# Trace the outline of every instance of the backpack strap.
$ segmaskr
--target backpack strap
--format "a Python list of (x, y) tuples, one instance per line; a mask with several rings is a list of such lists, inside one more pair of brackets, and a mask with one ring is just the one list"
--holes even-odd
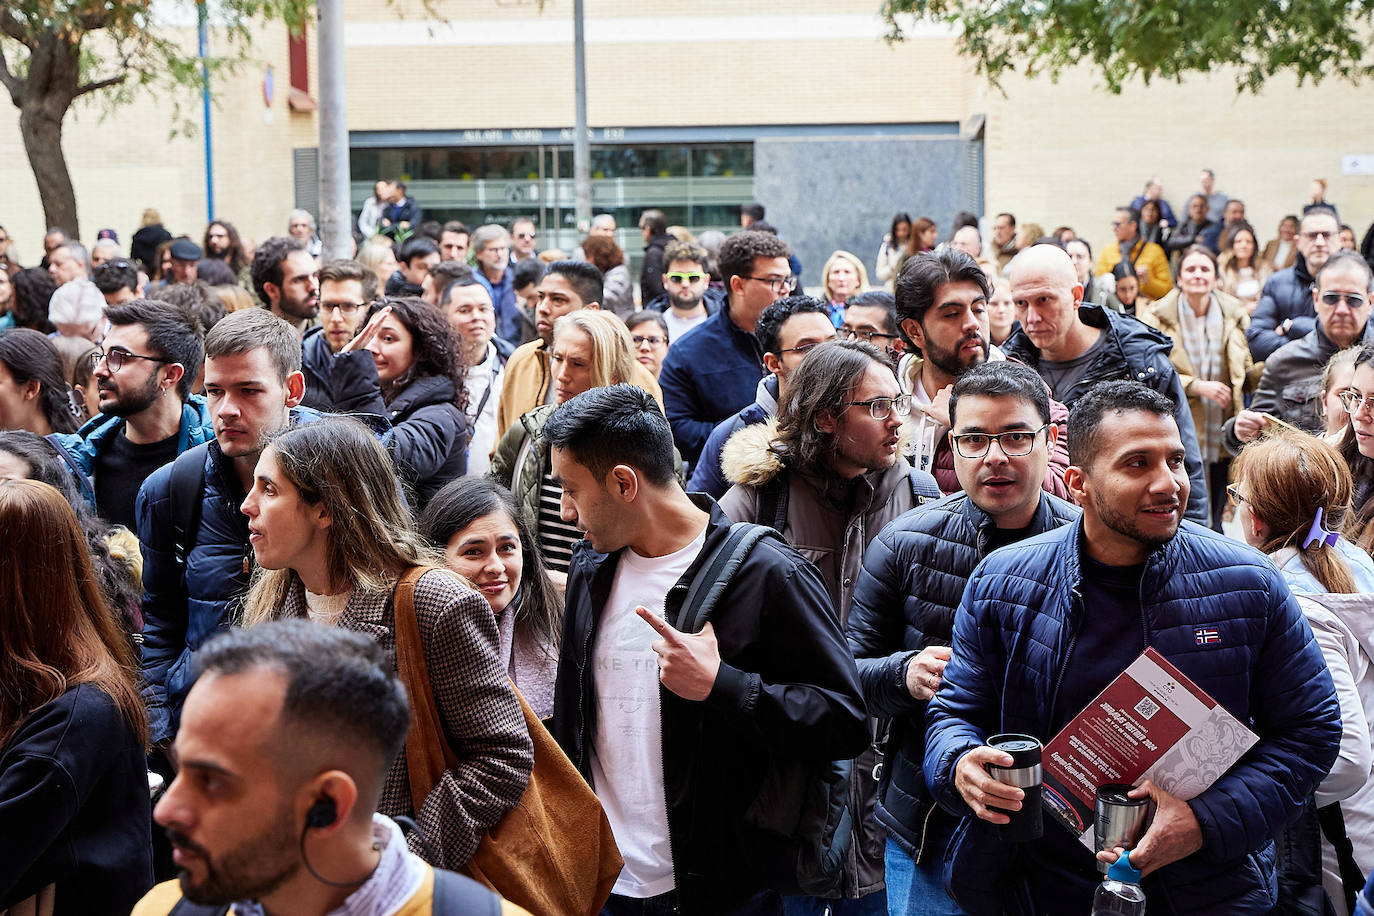
[(913, 466), (909, 469), (908, 478), (914, 505), (919, 506), (925, 503), (943, 498), (943, 494), (933, 476), (927, 471), (922, 470)]
[(777, 537), (776, 531), (763, 525), (740, 522), (732, 524), (729, 532), (698, 568), (690, 584), (679, 613), (676, 628), (687, 633), (698, 633), (708, 620), (716, 604), (732, 578), (759, 540), (765, 537)]
[(219, 905), (221, 906), (196, 904), (182, 897), (169, 912), (167, 916), (227, 916), (233, 904)]
[(196, 446), (180, 454), (172, 463), (169, 484), (169, 508), (172, 519), (175, 557), (178, 564), (184, 567), (188, 556), (196, 540), (204, 497), (205, 475), (205, 462), (209, 446), (208, 442)]
[(1356, 913), (1356, 897), (1365, 884), (1365, 877), (1354, 857), (1352, 842), (1349, 838), (1339, 803), (1333, 803), (1317, 809), (1317, 818), (1322, 834), (1332, 846), (1337, 858), (1338, 869), (1348, 913)]
[(93, 511), (97, 511), (92, 481), (76, 463), (74, 459), (60, 440), (58, 433), (52, 433), (43, 437), (50, 444), (69, 469), (82, 494)]
[(446, 870), (435, 868), (432, 907), (430, 912), (436, 916), (501, 916), (501, 898), (494, 892), (471, 878)]
[(760, 525), (771, 527), (780, 534), (785, 530), (788, 515), (789, 491), (789, 473), (784, 469), (768, 481), (755, 489), (755, 522)]

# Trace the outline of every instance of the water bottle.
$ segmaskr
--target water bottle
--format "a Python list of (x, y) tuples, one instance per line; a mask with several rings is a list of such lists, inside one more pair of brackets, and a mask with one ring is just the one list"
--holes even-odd
[(1141, 873), (1129, 863), (1129, 852), (1125, 852), (1109, 868), (1107, 878), (1096, 888), (1091, 916), (1143, 916), (1146, 906), (1144, 893), (1140, 885)]

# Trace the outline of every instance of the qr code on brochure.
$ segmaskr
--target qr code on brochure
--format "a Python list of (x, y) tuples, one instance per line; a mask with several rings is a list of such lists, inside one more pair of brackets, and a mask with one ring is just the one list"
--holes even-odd
[(1146, 720), (1150, 720), (1159, 711), (1160, 707), (1150, 697), (1144, 697), (1135, 705), (1134, 709), (1136, 713)]

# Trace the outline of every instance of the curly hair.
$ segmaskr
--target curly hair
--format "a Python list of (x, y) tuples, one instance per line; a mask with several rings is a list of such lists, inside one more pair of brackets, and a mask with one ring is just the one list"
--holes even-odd
[(787, 258), (791, 254), (787, 244), (771, 234), (760, 231), (746, 230), (730, 236), (721, 246), (718, 258), (718, 265), (721, 277), (728, 289), (732, 277), (749, 275), (753, 269), (754, 259), (759, 258)]
[(836, 453), (836, 434), (821, 431), (816, 421), (823, 411), (839, 416), (841, 405), (861, 383), (866, 372), (875, 364), (891, 372), (891, 364), (877, 347), (862, 341), (841, 339), (822, 343), (808, 354), (790, 378), (779, 406), (777, 431), (769, 449), (790, 469), (823, 467)]
[(384, 399), (389, 403), (402, 391), (418, 378), (429, 376), (448, 378), (452, 381), (455, 393), (454, 404), (461, 410), (466, 410), (467, 401), (466, 382), (466, 367), (462, 356), (460, 340), (439, 308), (416, 298), (382, 298), (373, 303), (368, 315), (368, 319), (384, 308), (390, 308), (392, 316), (411, 334), (413, 362), (408, 371), (383, 389)]

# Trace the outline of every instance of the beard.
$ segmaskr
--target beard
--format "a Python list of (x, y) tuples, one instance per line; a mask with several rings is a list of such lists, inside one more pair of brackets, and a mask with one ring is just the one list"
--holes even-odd
[[(1095, 493), (1092, 496), (1093, 507), (1104, 525), (1114, 531), (1135, 541), (1150, 551), (1162, 546), (1174, 537), (1179, 527), (1178, 515), (1176, 513), (1174, 523), (1167, 535), (1161, 536), (1144, 532), (1132, 518), (1121, 512), (1111, 505), (1101, 496)], [(1175, 499), (1175, 505), (1181, 507), (1181, 502)]]
[(180, 869), (178, 876), (183, 895), (194, 904), (217, 906), (247, 900), (257, 900), (277, 889), (296, 874), (300, 867), (295, 837), (290, 827), (289, 811), (282, 811), (266, 835), (253, 838), (212, 860), (206, 850), (194, 844), (173, 829), (166, 832), (174, 844), (197, 854), (205, 874), (199, 879), (193, 879), (188, 869)]
[(154, 372), (140, 388), (123, 391), (117, 386), (111, 387), (100, 387), (100, 395), (113, 394), (115, 399), (113, 403), (100, 408), (104, 414), (125, 418), (144, 411), (156, 401), (159, 395), (156, 375)]
[[(925, 358), (936, 367), (950, 376), (956, 378), (960, 377), (970, 369), (986, 361), (989, 350), (988, 341), (980, 332), (960, 339), (954, 349), (941, 348), (928, 339), (923, 349)], [(969, 356), (962, 356), (959, 351), (969, 340), (977, 340), (981, 347), (980, 351)]]
[(283, 296), (280, 300), (279, 306), (282, 313), (292, 318), (301, 320), (314, 318), (319, 313), (318, 296), (311, 296), (303, 300), (296, 300)]
[(698, 296), (690, 287), (679, 292), (669, 291), (667, 295), (670, 306), (685, 311), (690, 311), (696, 308), (704, 299), (705, 289)]

